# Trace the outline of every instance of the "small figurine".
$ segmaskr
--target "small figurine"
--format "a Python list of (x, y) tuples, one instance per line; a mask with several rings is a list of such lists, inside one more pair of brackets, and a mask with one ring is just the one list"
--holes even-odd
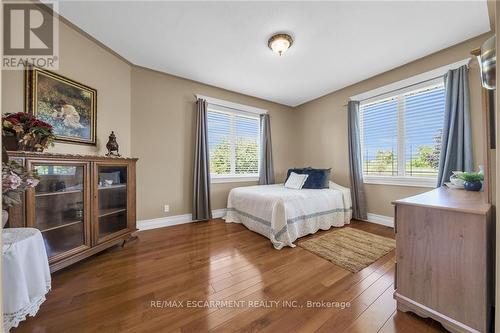
[(116, 136), (115, 135), (113, 130), (109, 136), (109, 139), (106, 145), (107, 150), (108, 148), (108, 154), (107, 152), (106, 156), (115, 156), (119, 157), (121, 156), (119, 153), (119, 146), (116, 140)]

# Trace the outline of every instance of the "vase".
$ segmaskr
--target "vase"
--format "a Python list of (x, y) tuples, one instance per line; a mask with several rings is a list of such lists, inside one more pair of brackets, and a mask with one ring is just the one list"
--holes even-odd
[(2, 210), (2, 227), (6, 227), (5, 226), (8, 221), (8, 219), (9, 215), (7, 210)]
[(482, 185), (481, 181), (470, 182), (466, 181), (464, 183), (464, 189), (468, 191), (478, 191), (481, 189)]
[(3, 135), (2, 138), (2, 142), (3, 148), (4, 146), (7, 151), (18, 151), (19, 149), (19, 144), (18, 140), (16, 136), (7, 136)]
[(48, 138), (40, 135), (35, 135), (32, 137), (25, 140), (21, 141), (19, 137), (13, 136), (7, 136), (3, 135), (2, 138), (2, 142), (7, 151), (28, 151), (43, 152), (44, 148), (47, 144)]
[(35, 135), (29, 139), (21, 141), (19, 144), (20, 150), (25, 151), (43, 152), (43, 150), (47, 142), (48, 138), (40, 136), (41, 135)]

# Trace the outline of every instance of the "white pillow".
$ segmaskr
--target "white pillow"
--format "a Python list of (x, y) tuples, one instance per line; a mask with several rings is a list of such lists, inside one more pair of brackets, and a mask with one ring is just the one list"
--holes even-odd
[(286, 182), (284, 186), (287, 188), (296, 189), (302, 189), (302, 188), (306, 181), (309, 175), (305, 174), (299, 174), (292, 172)]

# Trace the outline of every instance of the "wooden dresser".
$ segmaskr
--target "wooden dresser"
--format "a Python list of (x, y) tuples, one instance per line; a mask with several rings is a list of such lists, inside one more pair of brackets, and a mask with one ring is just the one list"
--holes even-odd
[(25, 152), (8, 152), (9, 159), (14, 160), (30, 169), (36, 170), (40, 178), (40, 182), (37, 187), (26, 192), (23, 205), (14, 207), (9, 210), (9, 227), (34, 227), (41, 231), (45, 243), (51, 271), (55, 271), (128, 239), (136, 230), (136, 207), (135, 166), (137, 159), (127, 158), (110, 158), (102, 156), (90, 156)]
[(423, 317), (430, 317), (438, 321), (451, 332), (489, 332), (492, 312), (493, 290), (493, 228), (491, 220), (491, 205), (487, 204), (484, 193), (450, 189), (443, 187), (419, 195), (395, 201), (396, 263), (395, 297), (399, 311), (411, 311)]

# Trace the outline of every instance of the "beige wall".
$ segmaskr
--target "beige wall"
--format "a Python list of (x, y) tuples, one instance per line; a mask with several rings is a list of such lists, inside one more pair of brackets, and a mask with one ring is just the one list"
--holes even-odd
[[(124, 155), (130, 155), (131, 141), (130, 123), (131, 115), (131, 65), (117, 57), (76, 31), (61, 22), (60, 27), (60, 39), (59, 70), (55, 72), (97, 90), (97, 146), (67, 144), (59, 143), (49, 150), (53, 152), (87, 154), (97, 153), (102, 154), (106, 152), (105, 146), (111, 129), (115, 131), (121, 151)], [(24, 97), (23, 93), (24, 81), (23, 72), (16, 70), (4, 70), (2, 74), (2, 113), (24, 112)]]
[[(287, 169), (296, 165), (295, 132), (294, 113), (291, 108), (196, 82), (138, 67), (132, 67), (132, 154), (139, 158), (137, 178), (138, 184), (138, 219), (149, 219), (164, 216), (163, 205), (169, 203), (171, 211), (168, 215), (186, 214), (191, 212), (192, 174), (193, 170), (195, 122), (195, 94), (200, 94), (233, 102), (268, 109), (271, 119), (274, 165), (278, 180), (283, 180)], [(211, 184), (212, 197), (212, 209), (225, 208), (228, 191), (234, 187), (248, 185), (253, 183)]]
[[(294, 166), (332, 167), (332, 180), (348, 186), (348, 174), (346, 113), (344, 105), (349, 97), (467, 57), (472, 49), (480, 45), (486, 36), (479, 37), (338, 91), (300, 106), (295, 109), (177, 77), (133, 66), (83, 34), (62, 23), (60, 29), (60, 74), (97, 89), (98, 93), (97, 147), (57, 143), (51, 151), (83, 154), (104, 153), (108, 134), (112, 129), (116, 132), (122, 154), (140, 158), (138, 166), (138, 219), (149, 219), (165, 216), (162, 205), (169, 204), (171, 208), (169, 215), (188, 214), (191, 210), (191, 200), (194, 123), (194, 94), (201, 94), (230, 101), (268, 109), (271, 115), (274, 161), (278, 180), (283, 180), (286, 170)], [(391, 201), (429, 189), (424, 188), (374, 185), (367, 185), (368, 212), (392, 216)], [(2, 113), (23, 111), (23, 73), (19, 71), (2, 71)], [(470, 78), (474, 142), (476, 147), (481, 147), (480, 91), (477, 64), (472, 61)], [(212, 184), (212, 209), (225, 208), (227, 194), (231, 188), (248, 184), (238, 183)], [(476, 149), (475, 154), (476, 165), (482, 161), (482, 149)]]
[[(282, 181), (287, 169), (295, 165), (296, 152), (293, 143), (295, 123), (291, 108), (281, 105), (165, 74), (134, 66), (73, 27), (60, 22), (60, 65), (58, 73), (97, 90), (97, 146), (57, 143), (49, 152), (88, 154), (105, 154), (105, 145), (111, 130), (115, 130), (122, 155), (140, 158), (137, 173), (138, 220), (190, 213), (192, 184), (195, 93), (267, 109), (271, 117), (275, 169), (278, 180)], [(22, 71), (2, 71), (2, 113), (24, 111), (24, 79)], [(212, 209), (225, 208), (228, 191), (233, 187), (248, 185), (253, 183), (212, 184)], [(163, 213), (163, 204), (169, 204), (171, 208), (170, 214)]]
[[(320, 167), (332, 167), (332, 176), (333, 180), (343, 185), (349, 185), (348, 162), (347, 129), (347, 117), (345, 105), (350, 97), (451, 63), (470, 57), (470, 51), (480, 46), (491, 34), (487, 34), (449, 48), (395, 69), (301, 105), (297, 109), (297, 121), (300, 125), (297, 135), (298, 139), (299, 164)], [(367, 199), (368, 213), (390, 216), (394, 216), (391, 201), (426, 191), (430, 188), (377, 185), (366, 184), (365, 188)], [(481, 90), (477, 61), (470, 61), (470, 85), (474, 151), (474, 162), (476, 166), (483, 163), (483, 150), (481, 107)]]

